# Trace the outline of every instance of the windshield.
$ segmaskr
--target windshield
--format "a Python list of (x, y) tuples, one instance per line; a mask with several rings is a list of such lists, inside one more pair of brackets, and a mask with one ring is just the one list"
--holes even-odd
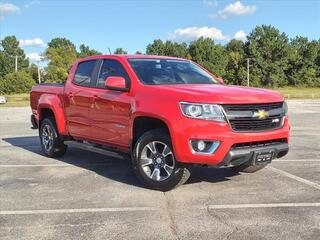
[(137, 75), (141, 82), (147, 85), (157, 85), (180, 84), (218, 84), (218, 81), (213, 78), (212, 76), (195, 64), (190, 61), (177, 60), (163, 59), (158, 59), (130, 59), (128, 60), (131, 66)]

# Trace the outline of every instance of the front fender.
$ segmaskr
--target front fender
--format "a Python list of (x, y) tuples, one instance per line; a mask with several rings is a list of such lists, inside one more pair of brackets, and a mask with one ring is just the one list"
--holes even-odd
[(45, 109), (49, 109), (53, 112), (54, 116), (57, 126), (59, 134), (63, 135), (67, 135), (68, 131), (66, 125), (66, 120), (64, 112), (63, 107), (62, 101), (58, 95), (48, 94), (43, 94), (39, 99), (38, 105), (38, 109), (39, 119), (40, 121), (43, 117), (42, 114), (42, 110)]

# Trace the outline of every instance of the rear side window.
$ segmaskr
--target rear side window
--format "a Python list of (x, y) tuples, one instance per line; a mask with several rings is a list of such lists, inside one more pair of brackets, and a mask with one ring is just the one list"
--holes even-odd
[(93, 72), (95, 65), (96, 61), (94, 60), (90, 61), (88, 61), (82, 62), (78, 64), (77, 69), (75, 73), (74, 81), (73, 82), (79, 85), (84, 86), (90, 86), (90, 82), (92, 78)]
[(127, 73), (123, 67), (121, 63), (116, 60), (107, 59), (109, 60), (104, 60), (102, 65), (100, 71), (98, 78), (97, 85), (98, 88), (105, 88), (105, 86), (104, 84), (106, 79), (111, 76), (120, 76), (124, 78), (125, 78), (127, 87), (129, 87), (130, 81)]

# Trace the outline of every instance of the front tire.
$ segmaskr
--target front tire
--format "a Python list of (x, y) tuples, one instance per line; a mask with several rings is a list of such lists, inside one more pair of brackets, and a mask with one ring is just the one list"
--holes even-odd
[(64, 155), (67, 149), (67, 145), (64, 144), (61, 138), (58, 133), (55, 121), (52, 117), (48, 118), (45, 118), (45, 119), (41, 121), (41, 125), (39, 131), (39, 135), (42, 149), (45, 155), (49, 157), (60, 157)]
[(154, 130), (151, 130), (143, 134), (139, 139), (135, 145), (132, 156), (133, 168), (138, 179), (148, 188), (161, 191), (168, 191), (178, 186), (183, 184), (188, 180), (190, 173), (188, 169), (182, 166), (176, 160), (173, 151), (171, 140), (166, 130), (162, 129), (158, 129)]

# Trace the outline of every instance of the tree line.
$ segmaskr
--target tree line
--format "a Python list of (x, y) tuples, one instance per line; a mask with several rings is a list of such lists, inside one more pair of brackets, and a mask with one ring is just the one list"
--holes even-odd
[[(246, 41), (237, 40), (233, 39), (224, 45), (218, 44), (211, 39), (202, 37), (189, 43), (182, 43), (157, 39), (146, 46), (145, 53), (149, 55), (159, 55), (179, 57), (192, 60), (200, 64), (216, 75), (223, 78), (226, 83), (236, 85), (247, 85), (247, 68), (249, 62), (250, 78), (250, 85), (257, 87), (283, 87), (287, 86), (304, 87), (320, 87), (320, 40), (313, 40), (300, 36), (291, 39), (284, 33), (272, 26), (263, 25), (255, 27), (247, 37)], [(17, 93), (29, 91), (32, 85), (38, 83), (38, 69), (36, 64), (30, 64), (23, 50), (19, 46), (19, 42), (15, 36), (7, 36), (0, 42), (0, 93)], [(53, 38), (42, 55), (48, 64), (40, 73), (43, 82), (64, 82), (68, 75), (68, 71), (76, 59), (94, 55), (103, 54), (83, 44), (78, 49), (71, 41), (65, 38)], [(123, 48), (117, 48), (113, 54), (128, 54)], [(15, 56), (19, 56), (17, 59), (18, 71), (15, 73)], [(144, 54), (137, 51), (136, 54)]]

